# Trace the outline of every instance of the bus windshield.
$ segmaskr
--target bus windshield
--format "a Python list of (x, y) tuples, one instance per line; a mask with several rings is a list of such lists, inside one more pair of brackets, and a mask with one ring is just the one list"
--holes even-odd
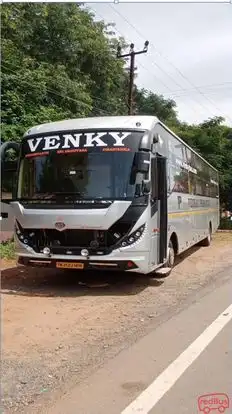
[(135, 153), (134, 151), (122, 152), (96, 152), (98, 151), (79, 153), (59, 153), (52, 151), (45, 155), (41, 154), (37, 156), (29, 157), (23, 157), (20, 162), (18, 192), (18, 199), (34, 200), (37, 199), (55, 199), (58, 197), (80, 200), (109, 199), (113, 200), (128, 199), (132, 199), (134, 194), (135, 186), (133, 175), (133, 164)]

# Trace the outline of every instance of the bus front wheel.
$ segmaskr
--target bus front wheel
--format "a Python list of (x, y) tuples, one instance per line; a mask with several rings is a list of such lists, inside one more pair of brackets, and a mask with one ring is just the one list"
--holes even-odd
[(167, 260), (165, 264), (165, 267), (171, 268), (171, 270), (174, 266), (175, 262), (175, 252), (173, 244), (171, 240), (169, 242), (167, 256)]
[(171, 239), (170, 239), (167, 252), (167, 259), (164, 265), (160, 268), (155, 271), (156, 277), (161, 277), (163, 278), (169, 276), (175, 263), (175, 250), (172, 242)]

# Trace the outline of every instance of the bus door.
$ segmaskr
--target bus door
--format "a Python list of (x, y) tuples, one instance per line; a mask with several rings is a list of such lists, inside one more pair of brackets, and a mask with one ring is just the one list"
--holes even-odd
[(158, 186), (157, 191), (159, 203), (159, 223), (160, 227), (159, 236), (160, 234), (159, 241), (159, 263), (163, 263), (167, 255), (167, 234), (168, 210), (167, 205), (168, 207), (167, 196), (167, 159), (161, 156), (157, 156), (157, 170)]
[(167, 159), (164, 157), (157, 154), (157, 156), (151, 160), (151, 213), (152, 235), (151, 258), (151, 265), (163, 263), (166, 257), (167, 253), (167, 186)]

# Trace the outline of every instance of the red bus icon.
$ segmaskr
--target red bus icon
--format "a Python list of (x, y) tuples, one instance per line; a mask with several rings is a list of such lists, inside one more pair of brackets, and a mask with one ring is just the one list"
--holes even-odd
[(199, 395), (198, 402), (198, 407), (200, 411), (206, 414), (210, 413), (211, 411), (216, 410), (220, 413), (224, 413), (229, 407), (229, 398), (226, 394), (222, 393), (211, 393), (213, 394), (208, 394), (200, 396)]

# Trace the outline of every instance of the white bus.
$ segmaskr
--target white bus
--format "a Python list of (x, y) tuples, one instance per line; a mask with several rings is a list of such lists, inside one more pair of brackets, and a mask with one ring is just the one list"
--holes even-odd
[[(15, 236), (19, 265), (81, 269), (96, 269), (130, 271), (146, 274), (153, 272), (163, 274), (169, 274), (175, 262), (175, 256), (199, 242), (206, 246), (210, 245), (212, 234), (217, 230), (219, 223), (219, 183), (217, 170), (192, 149), (154, 116), (115, 116), (64, 120), (32, 127), (24, 136), (21, 143), (16, 174), (17, 180), (16, 190), (10, 202), (15, 215)], [(5, 156), (7, 151), (3, 151), (2, 160)]]

